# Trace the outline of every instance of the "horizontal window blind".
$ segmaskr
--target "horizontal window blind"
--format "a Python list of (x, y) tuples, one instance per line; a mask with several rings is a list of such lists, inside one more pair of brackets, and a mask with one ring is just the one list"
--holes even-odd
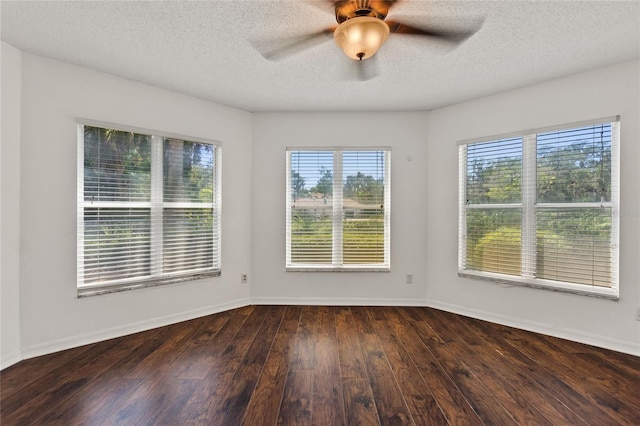
[(151, 190), (151, 143), (152, 139), (150, 135), (86, 126), (84, 130), (83, 141), (84, 156), (83, 160), (84, 182), (84, 200), (90, 202), (120, 201), (125, 202), (150, 202)]
[(616, 244), (612, 237), (612, 122), (588, 125), (537, 134), (537, 186), (536, 191), (537, 277), (545, 279), (609, 288), (617, 284), (611, 265), (614, 258), (612, 244)]
[(346, 151), (342, 153), (343, 174), (343, 207), (342, 216), (343, 264), (384, 264), (388, 241), (384, 239), (385, 231), (385, 194), (384, 169), (385, 151)]
[(612, 123), (601, 123), (593, 125), (542, 133), (537, 135), (537, 203), (551, 203), (610, 202), (612, 187)]
[(287, 268), (318, 269), (389, 269), (390, 188), (389, 149), (287, 149), (287, 171), (286, 200)]
[(537, 277), (552, 280), (603, 287), (611, 287), (613, 283), (612, 269), (611, 224), (612, 213), (610, 208), (597, 208), (543, 208), (537, 210)]
[(545, 130), (535, 131), (518, 136), (487, 141), (460, 143), (459, 150), (460, 213), (459, 218), (459, 271), (464, 274), (583, 293), (591, 293), (607, 297), (617, 297), (617, 289), (618, 193), (617, 169), (619, 130), (619, 122), (616, 118)]
[(84, 209), (84, 262), (81, 270), (84, 284), (98, 284), (102, 282), (112, 282), (131, 278), (146, 277), (150, 275), (151, 255), (151, 217), (149, 208), (128, 209), (124, 208), (93, 208), (89, 207)]
[(332, 264), (333, 254), (333, 230), (334, 214), (333, 210), (334, 196), (333, 192), (334, 158), (333, 151), (295, 151), (290, 153), (290, 162), (291, 166), (288, 190), (288, 209), (291, 218), (287, 221), (289, 233), (288, 244), (290, 248), (290, 264)]
[(521, 209), (512, 209), (488, 208), (486, 209), (470, 209), (467, 213), (467, 237), (466, 269), (499, 273), (519, 276), (521, 272), (521, 216)]
[(521, 275), (521, 253), (522, 147), (522, 138), (510, 138), (469, 145), (464, 152), (466, 160), (460, 179), (464, 179), (465, 185), (465, 238), (466, 253), (464, 259), (466, 269), (514, 275)]
[(466, 179), (466, 201), (468, 205), (481, 204), (494, 204), (519, 203), (522, 199), (521, 181), (522, 177), (522, 138), (518, 137), (468, 145), (466, 153), (466, 169), (464, 178)]
[(163, 138), (162, 209), (158, 209), (158, 214), (162, 214), (162, 233), (163, 239), (162, 274), (180, 274), (210, 271), (218, 267), (219, 259), (218, 231), (219, 227), (219, 211), (214, 200), (217, 195), (216, 175), (214, 169), (216, 148), (213, 144), (197, 143), (175, 138)]
[(205, 271), (214, 267), (218, 262), (217, 255), (219, 251), (214, 232), (217, 227), (217, 217), (212, 208), (192, 208), (188, 209), (174, 208), (165, 208), (163, 214), (163, 273), (183, 273), (189, 271)]
[(211, 143), (195, 142), (137, 132), (80, 124), (78, 138), (78, 295), (89, 295), (216, 275), (220, 274), (220, 253), (219, 240), (220, 220), (219, 147)]

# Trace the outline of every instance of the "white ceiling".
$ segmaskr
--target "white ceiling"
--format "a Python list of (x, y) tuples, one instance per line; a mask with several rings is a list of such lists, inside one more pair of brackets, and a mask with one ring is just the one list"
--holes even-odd
[(403, 0), (391, 9), (388, 18), (418, 24), (455, 26), (484, 16), (485, 20), (481, 30), (454, 50), (428, 38), (393, 34), (377, 54), (377, 77), (367, 81), (357, 80), (352, 63), (329, 37), (324, 43), (277, 61), (269, 61), (260, 54), (300, 36), (336, 25), (331, 0), (219, 0), (200, 1), (1, 1), (1, 39), (23, 50), (250, 111), (362, 111), (427, 110), (619, 62), (640, 58), (640, 1), (447, 1)]

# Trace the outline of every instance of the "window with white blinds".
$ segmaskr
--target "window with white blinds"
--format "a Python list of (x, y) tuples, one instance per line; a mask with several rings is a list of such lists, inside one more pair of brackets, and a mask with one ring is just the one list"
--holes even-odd
[(549, 129), (541, 129), (491, 140), (461, 142), (459, 146), (459, 275), (612, 298), (618, 298), (618, 171), (619, 119), (615, 118), (586, 122)]
[(390, 270), (390, 148), (374, 148), (342, 149), (287, 148), (286, 193), (286, 270)]
[(220, 147), (214, 143), (127, 129), (118, 129), (97, 124), (81, 123), (78, 128), (78, 237), (77, 246), (78, 296), (84, 296), (171, 283), (220, 275)]

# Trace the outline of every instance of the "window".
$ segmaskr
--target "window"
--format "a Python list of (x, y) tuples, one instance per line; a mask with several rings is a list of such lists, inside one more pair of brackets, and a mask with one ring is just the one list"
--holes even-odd
[(83, 296), (170, 283), (220, 275), (220, 147), (210, 142), (141, 131), (114, 128), (82, 123), (78, 131), (78, 210), (77, 221), (78, 295)]
[(390, 238), (390, 148), (329, 149), (287, 148), (286, 206), (286, 270), (390, 270), (389, 242)]
[(461, 142), (459, 148), (459, 271), (460, 275), (612, 298), (618, 298), (618, 160), (619, 122), (616, 118), (527, 132), (498, 139)]

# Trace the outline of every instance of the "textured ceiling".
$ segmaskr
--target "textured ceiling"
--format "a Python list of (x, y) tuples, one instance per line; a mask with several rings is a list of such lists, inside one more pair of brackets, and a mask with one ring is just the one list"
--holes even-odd
[(484, 24), (479, 32), (454, 49), (428, 38), (393, 34), (377, 54), (377, 77), (367, 81), (358, 80), (354, 65), (328, 37), (325, 42), (277, 61), (266, 60), (261, 54), (306, 34), (335, 26), (331, 0), (223, 1), (89, 1), (1, 2), (1, 39), (22, 50), (250, 111), (357, 111), (427, 110), (619, 62), (640, 58), (640, 1), (440, 1), (406, 0), (398, 2), (390, 11), (388, 19), (403, 19), (408, 23), (455, 27), (485, 17)]

